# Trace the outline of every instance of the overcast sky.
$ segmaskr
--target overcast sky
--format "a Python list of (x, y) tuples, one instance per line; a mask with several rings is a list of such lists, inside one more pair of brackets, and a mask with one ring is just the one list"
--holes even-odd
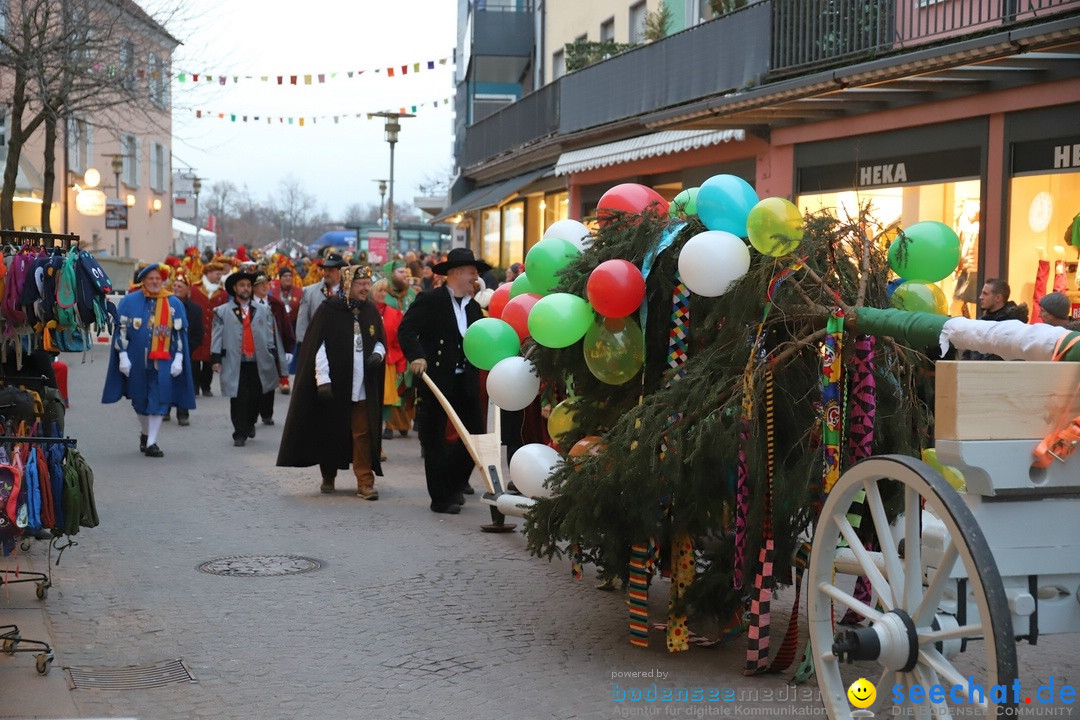
[[(334, 219), (342, 216), (349, 205), (379, 203), (376, 179), (389, 177), (389, 147), (384, 138), (382, 118), (356, 118), (357, 114), (417, 105), (417, 117), (404, 120), (395, 152), (395, 200), (411, 204), (419, 183), (434, 176), (447, 174), (452, 166), (452, 108), (443, 102), (453, 97), (453, 51), (456, 33), (456, 3), (451, 0), (400, 0), (394, 3), (374, 0), (170, 0), (183, 3), (182, 16), (166, 25), (183, 44), (173, 55), (173, 170), (192, 168), (207, 186), (224, 179), (249, 188), (260, 202), (278, 193), (281, 180), (292, 174)], [(299, 86), (288, 85), (290, 75), (299, 75)], [(305, 73), (315, 76), (311, 86), (303, 85)], [(219, 85), (217, 76), (228, 76), (227, 85)], [(318, 84), (317, 74), (326, 74), (326, 83)], [(285, 76), (285, 85), (277, 86), (277, 75)], [(188, 73), (186, 82), (177, 81), (180, 72)], [(201, 82), (193, 83), (191, 73), (199, 73)], [(206, 73), (216, 77), (211, 84), (203, 79)], [(409, 65), (409, 73), (401, 76), (401, 65)], [(395, 77), (387, 77), (388, 67), (395, 67)], [(435, 61), (435, 70), (427, 70), (427, 61)], [(421, 72), (415, 74), (413, 64), (421, 63)]]

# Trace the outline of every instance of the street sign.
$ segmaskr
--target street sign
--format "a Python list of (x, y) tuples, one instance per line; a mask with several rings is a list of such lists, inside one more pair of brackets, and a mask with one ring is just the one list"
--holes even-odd
[(128, 207), (124, 201), (119, 199), (107, 199), (105, 211), (105, 229), (128, 230)]

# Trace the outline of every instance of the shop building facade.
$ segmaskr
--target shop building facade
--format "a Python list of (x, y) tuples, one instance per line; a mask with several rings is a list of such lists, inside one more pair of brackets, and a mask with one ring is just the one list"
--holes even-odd
[[(1077, 250), (1063, 240), (1077, 213), (1077, 147), (1080, 123), (1080, 1), (1044, 0), (1005, 2), (879, 3), (873, 17), (841, 12), (858, 6), (838, 0), (764, 1), (562, 77), (468, 128), (459, 139), (459, 192), (452, 196), (449, 219), (470, 223), (470, 211), (485, 230), (466, 234), (473, 249), (499, 266), (518, 259), (562, 210), (551, 213), (549, 198), (565, 205), (565, 217), (587, 219), (604, 190), (621, 182), (642, 182), (669, 198), (714, 174), (729, 173), (747, 178), (761, 196), (787, 197), (808, 211), (830, 207), (846, 213), (869, 201), (882, 228), (925, 220), (939, 220), (976, 239), (978, 278), (1003, 277), (1012, 284), (1014, 300), (1031, 302), (1038, 260), (1060, 261), (1074, 292)], [(721, 142), (683, 147), (662, 142), (669, 133), (739, 133)], [(542, 131), (526, 132), (519, 121), (537, 108), (551, 106)], [(955, 280), (942, 282), (942, 289), (951, 299)], [(848, 38), (830, 48), (823, 38)], [(634, 145), (661, 149), (634, 153)], [(472, 186), (461, 193), (462, 178)]]

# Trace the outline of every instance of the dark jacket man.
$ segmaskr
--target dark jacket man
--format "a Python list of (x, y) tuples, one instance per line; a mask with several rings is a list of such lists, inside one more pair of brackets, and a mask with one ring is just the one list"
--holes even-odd
[[(414, 374), (427, 373), (447, 398), (464, 425), (472, 433), (483, 433), (478, 370), (465, 358), (462, 341), (466, 328), (483, 317), (483, 311), (471, 296), (472, 284), (482, 271), (490, 268), (489, 264), (475, 258), (469, 249), (457, 248), (450, 251), (447, 261), (434, 266), (434, 272), (447, 277), (445, 285), (420, 294), (406, 312), (398, 331), (399, 341)], [(418, 410), (419, 436), (424, 451), (425, 471), (432, 512), (459, 513), (474, 463), (460, 438), (449, 444), (446, 440), (447, 414), (421, 379), (420, 383), (421, 403)]]
[[(382, 399), (384, 380), (385, 336), (381, 318), (374, 304), (368, 300), (351, 300), (340, 294), (327, 299), (318, 307), (300, 347), (294, 391), (283, 431), (277, 466), (296, 467), (321, 466), (323, 492), (332, 492), (336, 470), (348, 468), (351, 462), (358, 481), (358, 495), (372, 500), (373, 475), (380, 476)], [(356, 401), (353, 396), (355, 348), (362, 346), (364, 400)], [(345, 271), (341, 288), (352, 288), (354, 276), (365, 271), (370, 284), (370, 270), (351, 267)], [(330, 382), (320, 387), (317, 377), (322, 371), (324, 358)], [(363, 429), (365, 437), (357, 439), (356, 429)]]

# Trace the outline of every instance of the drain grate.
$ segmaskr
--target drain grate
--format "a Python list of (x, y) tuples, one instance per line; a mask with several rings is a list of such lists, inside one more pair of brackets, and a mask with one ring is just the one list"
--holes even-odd
[(208, 561), (196, 566), (197, 571), (222, 576), (251, 577), (281, 576), (304, 573), (320, 569), (325, 564), (321, 561), (313, 558), (289, 555), (269, 555), (265, 556), (231, 556)]
[(148, 666), (133, 666), (121, 668), (67, 668), (74, 689), (126, 690), (152, 688), (172, 684), (197, 682), (181, 659), (175, 659)]

